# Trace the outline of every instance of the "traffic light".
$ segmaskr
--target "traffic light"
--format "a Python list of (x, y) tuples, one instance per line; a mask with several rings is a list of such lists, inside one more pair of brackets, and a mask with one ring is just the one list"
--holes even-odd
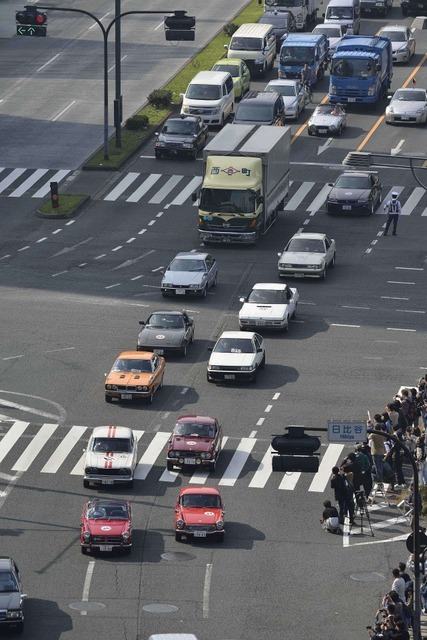
[(317, 472), (319, 467), (319, 454), (314, 454), (321, 446), (319, 438), (309, 435), (304, 432), (304, 427), (288, 427), (287, 432), (283, 435), (274, 437), (271, 443), (272, 448), (280, 455), (273, 455), (272, 462), (272, 470), (283, 472), (289, 471), (312, 472)]
[(37, 10), (37, 7), (26, 6), (24, 10), (18, 11), (16, 12), (17, 34), (19, 35), (37, 37), (45, 37), (47, 32), (47, 14)]
[(54, 208), (58, 208), (59, 206), (58, 186), (58, 182), (50, 182), (51, 203), (53, 209)]
[(195, 37), (195, 27), (196, 21), (194, 16), (187, 16), (185, 11), (175, 11), (173, 16), (168, 16), (164, 18), (165, 32), (166, 41), (194, 41)]

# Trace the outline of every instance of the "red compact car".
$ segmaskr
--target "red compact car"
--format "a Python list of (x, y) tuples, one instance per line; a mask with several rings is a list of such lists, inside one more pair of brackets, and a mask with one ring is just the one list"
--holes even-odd
[(168, 444), (167, 457), (167, 469), (171, 470), (176, 466), (180, 467), (194, 465), (192, 466), (208, 468), (210, 472), (215, 470), (218, 457), (221, 451), (222, 439), (222, 430), (217, 420), (211, 417), (194, 415), (186, 415), (179, 417)]
[(175, 537), (177, 541), (181, 541), (183, 534), (188, 540), (190, 537), (197, 538), (203, 538), (214, 536), (218, 542), (223, 542), (225, 537), (224, 522), (224, 509), (221, 495), (218, 489), (210, 487), (198, 486), (188, 487), (181, 490), (175, 505)]
[(87, 501), (83, 509), (81, 520), (81, 531), (80, 535), (81, 549), (83, 554), (94, 551), (111, 552), (117, 549), (122, 551), (127, 554), (131, 553), (132, 543), (132, 520), (131, 507), (128, 501), (121, 500), (95, 499)]

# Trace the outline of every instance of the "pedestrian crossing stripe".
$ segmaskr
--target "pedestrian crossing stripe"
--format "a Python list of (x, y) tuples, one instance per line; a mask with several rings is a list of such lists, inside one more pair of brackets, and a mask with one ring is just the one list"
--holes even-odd
[[(35, 433), (28, 434), (30, 423), (22, 421), (7, 422), (8, 429), (0, 441), (0, 463), (5, 471), (5, 459), (15, 457), (8, 470), (22, 474), (38, 464), (42, 474), (68, 473), (73, 476), (83, 476), (86, 444), (91, 432), (91, 427), (72, 425), (63, 437), (57, 436), (61, 430), (58, 424), (50, 423), (31, 425)], [(255, 438), (231, 438), (224, 436), (222, 442), (222, 453), (219, 458), (216, 471), (212, 472), (206, 469), (195, 469), (189, 480), (189, 484), (205, 484), (208, 479), (218, 482), (218, 486), (231, 487), (243, 480), (242, 473), (256, 445), (263, 448), (267, 441)], [(179, 476), (179, 472), (166, 470), (166, 448), (171, 432), (146, 433), (142, 430), (132, 430), (139, 443), (139, 457), (134, 476), (136, 480), (146, 480), (149, 475), (161, 471), (158, 481), (173, 484)], [(345, 445), (339, 444), (329, 444), (325, 449), (317, 473), (312, 475), (305, 474), (311, 481), (308, 491), (312, 492), (323, 493), (328, 486), (332, 468), (339, 460)], [(263, 489), (272, 476), (271, 447), (267, 446), (265, 453), (256, 452), (263, 457), (257, 467), (250, 475), (248, 488)], [(280, 490), (294, 490), (300, 478), (301, 473), (274, 473)]]
[[(197, 208), (198, 202), (191, 203), (192, 194), (197, 191), (203, 181), (201, 176), (168, 175), (157, 173), (128, 172), (120, 175), (117, 182), (102, 198), (106, 202), (122, 202), (133, 203), (142, 202), (165, 207), (180, 206), (187, 202)], [(0, 166), (0, 196), (16, 198), (26, 196), (39, 199), (46, 197), (50, 191), (50, 181), (61, 183), (72, 171), (71, 170), (39, 169), (27, 169), (23, 168), (9, 169)], [(323, 208), (330, 187), (323, 182), (303, 181), (291, 181), (288, 198), (283, 211), (302, 210), (312, 214)], [(402, 205), (402, 216), (410, 215), (415, 212), (427, 217), (427, 198), (426, 191), (420, 187), (405, 187), (397, 185), (386, 185), (384, 189), (383, 204), (390, 199), (392, 191), (397, 191)], [(381, 204), (374, 213), (378, 215), (386, 215)]]

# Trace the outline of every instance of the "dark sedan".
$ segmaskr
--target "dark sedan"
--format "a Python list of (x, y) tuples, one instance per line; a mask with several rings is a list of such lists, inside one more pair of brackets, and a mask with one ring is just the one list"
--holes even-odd
[(326, 208), (328, 213), (361, 214), (373, 214), (381, 202), (382, 198), (382, 187), (377, 172), (345, 172), (338, 177), (335, 184), (330, 183), (331, 189), (326, 199)]
[(182, 311), (158, 311), (151, 314), (146, 322), (141, 321), (140, 324), (144, 327), (138, 336), (137, 350), (148, 351), (153, 351), (162, 356), (165, 352), (176, 353), (185, 356), (187, 352), (188, 345), (192, 343), (194, 339), (194, 323), (192, 318), (188, 316), (186, 312)]
[(155, 145), (155, 157), (159, 159), (166, 155), (185, 155), (194, 159), (197, 157), (199, 150), (205, 146), (208, 138), (208, 127), (199, 116), (182, 116), (169, 118), (164, 124), (162, 130), (155, 134), (157, 138)]
[(269, 11), (271, 12), (266, 12), (259, 18), (259, 23), (270, 24), (273, 26), (276, 39), (276, 51), (279, 52), (282, 44), (290, 32), (296, 31), (296, 23), (293, 14), (289, 11)]

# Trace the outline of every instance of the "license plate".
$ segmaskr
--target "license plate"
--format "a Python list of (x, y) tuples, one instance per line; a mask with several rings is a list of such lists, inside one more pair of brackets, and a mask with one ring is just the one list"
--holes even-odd
[(224, 379), (235, 379), (235, 374), (224, 374)]
[(409, 116), (406, 116), (402, 115), (401, 118), (401, 120), (409, 120)]
[(175, 292), (177, 296), (184, 296), (185, 294), (185, 289), (175, 289)]
[(262, 326), (264, 325), (264, 321), (256, 321), (255, 324), (257, 326)]
[(348, 102), (356, 102), (356, 98), (348, 98), (348, 100), (347, 98)]
[(184, 464), (189, 465), (195, 465), (196, 463), (195, 458), (184, 458)]
[(159, 355), (163, 355), (164, 353), (164, 349), (154, 349), (154, 352)]
[(299, 278), (303, 278), (304, 276), (304, 274), (300, 273), (296, 273), (292, 275), (294, 275), (294, 277)]
[(352, 208), (352, 206), (350, 205), (343, 205), (343, 210), (351, 210)]
[(226, 237), (222, 239), (224, 240), (222, 241), (227, 242), (231, 242), (231, 239), (227, 237)]
[(327, 129), (325, 128), (321, 128), (317, 130), (319, 131), (317, 132), (322, 133), (327, 133)]
[(100, 545), (99, 549), (101, 550), (99, 551), (111, 552), (113, 549), (114, 548), (110, 545)]
[(121, 394), (120, 398), (123, 400), (130, 400), (132, 399), (132, 395), (130, 394)]
[(206, 531), (195, 531), (194, 533), (194, 537), (206, 537)]
[(114, 484), (114, 480), (112, 479), (102, 479), (101, 483), (104, 485), (112, 485)]

